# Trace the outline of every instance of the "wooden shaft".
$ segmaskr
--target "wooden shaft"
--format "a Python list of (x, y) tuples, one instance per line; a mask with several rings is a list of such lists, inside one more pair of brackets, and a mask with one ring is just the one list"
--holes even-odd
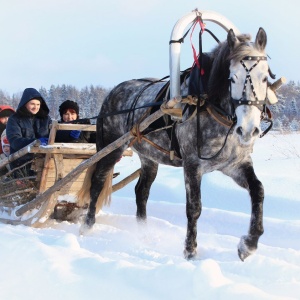
[[(75, 177), (81, 173), (82, 171), (91, 166), (110, 153), (120, 147), (124, 144), (129, 141), (133, 138), (131, 132), (128, 132), (115, 141), (107, 146), (87, 160), (79, 165), (63, 178), (57, 182), (47, 190), (39, 195), (31, 201), (25, 204), (21, 207), (15, 212), (16, 216), (20, 216), (29, 210), (33, 208), (47, 200), (52, 194), (59, 190), (70, 181)], [(164, 114), (160, 109), (145, 119), (144, 121), (140, 123), (139, 130), (141, 131), (145, 130), (148, 126), (156, 120), (163, 116)]]
[(113, 185), (112, 188), (112, 192), (115, 192), (119, 190), (134, 180), (138, 177), (139, 177), (141, 169), (139, 169), (137, 170), (130, 175), (125, 178), (119, 182)]
[(5, 195), (3, 195), (0, 197), (6, 198), (12, 196), (18, 195), (24, 193), (34, 192), (34, 189), (32, 188), (28, 188), (23, 190), (18, 190)]
[(280, 78), (271, 85), (269, 87), (271, 90), (275, 92), (278, 89), (284, 84), (286, 83), (286, 78), (284, 77), (282, 77)]

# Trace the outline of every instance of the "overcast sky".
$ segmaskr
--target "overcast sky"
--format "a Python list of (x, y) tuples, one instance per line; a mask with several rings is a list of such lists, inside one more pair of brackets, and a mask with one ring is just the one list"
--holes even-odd
[[(255, 0), (250, 1), (236, 0), (208, 0), (204, 1), (186, 0), (71, 0), (0, 0), (0, 36), (1, 40), (0, 69), (0, 89), (10, 94), (23, 91), (27, 87), (44, 88), (49, 89), (52, 84), (58, 85), (65, 84), (73, 85), (79, 88), (92, 84), (110, 88), (125, 80), (144, 77), (155, 77), (159, 78), (169, 75), (169, 42), (172, 29), (178, 19), (195, 9), (216, 11), (231, 21), (242, 33), (250, 33), (254, 38), (260, 26), (266, 30), (268, 37), (267, 51), (272, 60), (268, 61), (273, 72), (279, 77), (284, 76), (289, 80), (299, 81), (299, 60), (300, 36), (299, 0), (288, 0), (279, 2)], [(182, 46), (181, 70), (191, 67), (193, 61), (192, 52), (189, 37)], [(227, 37), (225, 31), (215, 29), (208, 21), (207, 26), (217, 32), (219, 39), (223, 40)], [(211, 50), (215, 43), (209, 39), (205, 44), (206, 51)]]

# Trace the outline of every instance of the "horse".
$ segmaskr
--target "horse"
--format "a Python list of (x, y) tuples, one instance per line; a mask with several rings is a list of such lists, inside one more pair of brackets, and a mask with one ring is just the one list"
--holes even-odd
[[(173, 160), (163, 149), (170, 149), (170, 132), (162, 127), (160, 131), (153, 125), (142, 132), (138, 132), (133, 142), (127, 142), (101, 159), (94, 165), (90, 185), (82, 185), (90, 198), (89, 207), (82, 226), (83, 232), (94, 227), (97, 201), (108, 180), (116, 163), (129, 145), (138, 154), (141, 164), (140, 176), (135, 186), (136, 204), (136, 217), (138, 221), (145, 222), (147, 218), (147, 202), (151, 186), (156, 177), (159, 163), (175, 167), (183, 167), (186, 192), (186, 205), (187, 227), (184, 250), (185, 259), (195, 259), (197, 254), (197, 221), (202, 211), (201, 192), (201, 179), (204, 174), (217, 170), (230, 177), (240, 186), (248, 191), (251, 199), (251, 218), (248, 233), (241, 237), (238, 246), (238, 256), (243, 261), (257, 249), (259, 239), (263, 232), (263, 213), (264, 187), (255, 174), (251, 157), (254, 143), (261, 133), (261, 120), (266, 112), (266, 107), (269, 70), (265, 49), (267, 42), (267, 36), (264, 28), (259, 28), (254, 43), (249, 34), (236, 35), (231, 28), (228, 32), (226, 40), (218, 44), (210, 54), (211, 68), (208, 78), (207, 97), (203, 100), (205, 104), (203, 110), (199, 104), (199, 113), (195, 114), (195, 109), (183, 109), (181, 121), (177, 121), (172, 131), (172, 135), (177, 141)], [(112, 89), (104, 101), (96, 124), (98, 151), (115, 141), (154, 111), (148, 107), (166, 87), (166, 81), (145, 78), (126, 81), (121, 83)], [(186, 92), (188, 84), (182, 83), (182, 91)], [(215, 119), (223, 119), (223, 122)]]

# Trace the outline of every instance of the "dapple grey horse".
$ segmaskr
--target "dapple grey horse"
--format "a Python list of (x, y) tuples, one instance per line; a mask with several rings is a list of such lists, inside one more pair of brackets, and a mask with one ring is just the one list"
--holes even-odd
[[(204, 108), (199, 107), (198, 117), (194, 116), (193, 109), (183, 109), (182, 122), (177, 122), (172, 133), (173, 137), (176, 141), (175, 156), (172, 161), (169, 155), (159, 149), (170, 149), (170, 134), (167, 129), (155, 130), (149, 128), (139, 134), (152, 142), (150, 144), (143, 138), (132, 144), (132, 148), (138, 153), (141, 163), (141, 173), (135, 188), (137, 210), (136, 214), (138, 221), (145, 221), (147, 216), (146, 207), (151, 186), (156, 177), (159, 163), (176, 167), (183, 167), (186, 192), (186, 203), (187, 227), (184, 254), (187, 259), (195, 258), (197, 251), (197, 221), (200, 216), (202, 207), (201, 196), (201, 179), (203, 174), (217, 170), (230, 177), (240, 186), (249, 191), (252, 207), (250, 225), (248, 233), (241, 237), (238, 247), (238, 254), (242, 261), (257, 249), (259, 237), (263, 234), (263, 211), (264, 189), (262, 184), (258, 179), (254, 171), (252, 160), (250, 156), (255, 140), (260, 136), (261, 130), (260, 125), (261, 119), (265, 112), (267, 94), (268, 66), (265, 50), (267, 39), (265, 31), (260, 28), (253, 43), (249, 35), (242, 35), (236, 36), (232, 30), (228, 31), (227, 41), (219, 44), (210, 54), (211, 68), (208, 79), (208, 88)], [(153, 102), (166, 85), (165, 81), (158, 80), (154, 82), (145, 79), (126, 81), (113, 88), (103, 103), (100, 114), (106, 116), (97, 120), (97, 149), (100, 150), (122, 136), (143, 118), (152, 112), (145, 105)], [(96, 205), (98, 197), (105, 183), (115, 164), (129, 144), (128, 142), (99, 161), (92, 176), (90, 192), (90, 205), (82, 228), (91, 228), (95, 222)], [(231, 121), (232, 126), (227, 126), (216, 120), (214, 116)], [(119, 114), (113, 113), (126, 110), (130, 112)]]

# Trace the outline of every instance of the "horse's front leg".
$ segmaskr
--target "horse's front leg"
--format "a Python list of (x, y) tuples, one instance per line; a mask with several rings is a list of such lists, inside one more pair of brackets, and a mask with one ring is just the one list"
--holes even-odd
[(243, 261), (256, 250), (258, 245), (258, 241), (260, 237), (264, 232), (263, 223), (263, 212), (264, 190), (262, 183), (257, 178), (253, 168), (252, 162), (248, 162), (243, 165), (237, 170), (236, 169), (234, 173), (228, 174), (231, 177), (242, 187), (248, 190), (251, 198), (251, 217), (249, 230), (247, 235), (241, 237), (240, 241), (238, 245), (238, 254), (241, 260)]
[(188, 220), (187, 227), (187, 232), (186, 236), (185, 245), (184, 255), (186, 259), (191, 259), (195, 257), (197, 253), (197, 222), (202, 210), (201, 197), (201, 189), (200, 191), (201, 177), (200, 172), (197, 167), (198, 166), (192, 165), (185, 165), (184, 168), (185, 183), (186, 189), (186, 208), (187, 222)]

